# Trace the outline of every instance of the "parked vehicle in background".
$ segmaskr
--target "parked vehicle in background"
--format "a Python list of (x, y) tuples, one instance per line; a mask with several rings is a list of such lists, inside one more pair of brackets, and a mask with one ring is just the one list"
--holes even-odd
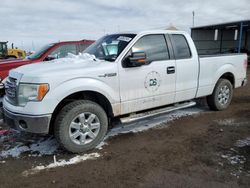
[[(191, 37), (186, 32), (162, 30), (163, 31), (148, 31), (137, 33), (128, 33), (108, 35), (102, 38), (85, 50), (85, 54), (65, 60), (58, 59), (58, 63), (48, 63), (24, 66), (11, 71), (6, 82), (6, 95), (3, 100), (4, 120), (8, 125), (16, 129), (33, 133), (46, 133), (53, 132), (56, 138), (63, 148), (72, 152), (82, 152), (94, 148), (102, 141), (114, 117), (119, 118), (124, 122), (132, 121), (143, 117), (133, 115), (132, 118), (124, 119), (124, 116), (159, 107), (168, 106), (164, 112), (168, 111), (171, 104), (173, 109), (178, 109), (195, 105), (191, 102), (185, 103), (195, 98), (206, 97), (209, 107), (214, 110), (225, 110), (229, 105), (233, 96), (233, 89), (246, 85), (247, 54), (237, 54), (219, 55), (199, 57)], [(149, 117), (148, 113), (145, 117)]]
[(4, 92), (2, 90), (1, 92), (1, 88), (3, 88), (3, 84), (1, 80), (3, 81), (8, 75), (10, 70), (18, 67), (21, 66), (29, 64), (43, 62), (65, 57), (68, 53), (77, 54), (83, 51), (90, 45), (95, 41), (92, 40), (83, 40), (79, 41), (72, 41), (62, 42), (52, 43), (45, 46), (33, 54), (24, 59), (7, 60), (1, 61), (0, 61), (0, 94)]
[(26, 52), (23, 50), (16, 48), (15, 49), (12, 42), (12, 48), (8, 48), (7, 45), (8, 42), (0, 42), (0, 59), (9, 59), (24, 58), (26, 57)]

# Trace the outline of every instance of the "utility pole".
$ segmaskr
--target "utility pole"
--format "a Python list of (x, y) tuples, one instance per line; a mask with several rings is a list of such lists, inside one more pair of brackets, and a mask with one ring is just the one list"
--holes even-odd
[(194, 23), (195, 19), (194, 21), (195, 17), (195, 13), (196, 12), (192, 11), (192, 16), (193, 26), (194, 28)]

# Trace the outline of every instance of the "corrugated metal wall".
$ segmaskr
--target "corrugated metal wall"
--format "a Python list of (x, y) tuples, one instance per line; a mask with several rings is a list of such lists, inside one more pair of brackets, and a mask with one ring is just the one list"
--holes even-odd
[[(215, 30), (207, 29), (193, 29), (192, 32), (192, 37), (193, 39), (199, 54), (203, 55), (204, 54), (228, 53), (237, 52), (239, 41), (239, 29), (238, 32), (237, 40), (234, 40), (235, 33), (235, 29), (230, 29), (218, 30), (218, 36), (217, 40), (214, 40), (215, 34)], [(250, 49), (250, 31), (244, 30), (243, 31), (243, 32), (241, 48), (248, 48), (249, 51)]]

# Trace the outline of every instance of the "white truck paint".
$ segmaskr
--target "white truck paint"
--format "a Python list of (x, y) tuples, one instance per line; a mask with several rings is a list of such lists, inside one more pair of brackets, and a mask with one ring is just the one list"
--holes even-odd
[[(87, 94), (87, 100), (92, 100), (91, 95), (96, 94), (94, 101), (102, 107), (110, 118), (139, 111), (176, 103), (193, 99), (212, 95), (220, 78), (228, 79), (231, 83), (234, 89), (246, 84), (246, 68), (247, 54), (234, 54), (213, 56), (199, 57), (191, 37), (187, 33), (180, 31), (164, 31), (148, 31), (132, 34), (116, 34), (117, 38), (110, 44), (119, 51), (119, 44), (123, 42), (127, 46), (115, 57), (114, 61), (104, 60), (104, 59), (84, 54), (55, 61), (54, 63), (42, 63), (24, 66), (11, 71), (10, 72), (6, 89), (7, 96), (3, 99), (3, 107), (6, 121), (13, 126), (24, 131), (39, 133), (48, 133), (49, 127), (54, 121), (50, 120), (54, 118), (63, 106), (60, 106), (64, 100), (76, 93), (81, 92), (84, 99)], [(137, 45), (146, 41), (147, 36), (149, 36), (147, 40), (154, 44), (155, 41), (149, 37), (153, 37), (164, 38), (164, 41), (159, 41), (159, 43), (164, 43), (168, 54), (168, 58), (149, 62), (148, 58), (150, 56), (154, 57), (154, 53), (133, 53), (128, 55), (131, 51), (136, 50)], [(29, 100), (23, 105), (18, 104), (18, 91), (22, 83), (33, 84), (48, 84), (49, 90), (42, 100)], [(176, 35), (184, 37), (191, 53), (189, 58), (177, 58), (177, 52), (181, 54), (183, 49), (178, 52), (176, 47), (178, 42), (172, 39)], [(134, 66), (128, 67), (124, 67), (124, 63), (128, 58), (139, 54), (140, 59)], [(156, 42), (155, 45), (144, 47), (150, 52), (156, 50), (159, 46)], [(81, 150), (75, 150), (65, 147), (67, 149), (74, 152), (77, 152)], [(147, 58), (144, 60), (142, 54), (146, 54)], [(109, 45), (107, 41), (101, 45)], [(165, 56), (164, 51), (158, 53)], [(78, 96), (75, 100), (82, 99)], [(110, 110), (107, 106), (111, 106)], [(25, 126), (21, 125), (25, 122)]]

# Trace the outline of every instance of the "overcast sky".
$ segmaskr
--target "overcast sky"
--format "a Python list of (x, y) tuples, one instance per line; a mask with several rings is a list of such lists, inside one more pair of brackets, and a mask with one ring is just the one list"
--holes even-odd
[(126, 31), (165, 28), (172, 24), (178, 28), (184, 30), (189, 31), (192, 24), (192, 11), (195, 11), (195, 26), (246, 19), (250, 19), (250, 0), (211, 0), (207, 1), (203, 0), (114, 0), (23, 0), (1, 0), (0, 7), (0, 41), (5, 41), (14, 42), (16, 46), (29, 50), (36, 50), (46, 43), (67, 40), (96, 39), (100, 37), (104, 34), (121, 31)]

